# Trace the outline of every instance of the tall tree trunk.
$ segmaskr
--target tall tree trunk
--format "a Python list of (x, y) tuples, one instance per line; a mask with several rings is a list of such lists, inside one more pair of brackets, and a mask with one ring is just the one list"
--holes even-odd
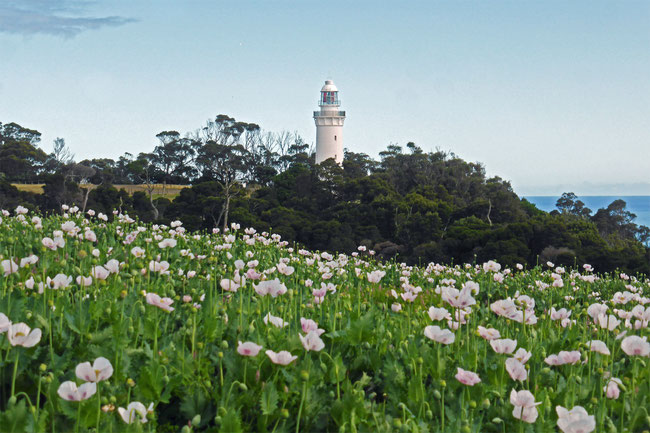
[(489, 223), (490, 226), (492, 226), (492, 222), (490, 218), (491, 208), (492, 210), (492, 204), (490, 199), (488, 200), (489, 204), (489, 208), (487, 214), (487, 219)]
[(228, 225), (229, 206), (230, 200), (230, 193), (228, 192), (226, 196), (225, 209), (224, 221), (223, 225), (223, 229), (224, 233)]
[(84, 214), (86, 209), (88, 199), (91, 189), (92, 188), (88, 187), (86, 188), (85, 189), (85, 194), (83, 202), (82, 210), (82, 214)]

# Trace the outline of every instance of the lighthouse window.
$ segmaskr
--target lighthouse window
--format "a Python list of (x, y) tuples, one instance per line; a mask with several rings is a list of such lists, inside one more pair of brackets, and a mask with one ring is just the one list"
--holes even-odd
[(334, 138), (336, 142), (337, 139), (337, 136), (335, 134)]

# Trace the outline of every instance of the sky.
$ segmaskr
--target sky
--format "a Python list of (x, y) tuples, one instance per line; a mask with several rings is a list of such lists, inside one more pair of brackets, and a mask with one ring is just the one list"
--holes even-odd
[(344, 131), (344, 147), (376, 157), (390, 144), (414, 142), (426, 151), (443, 150), (485, 165), (488, 175), (510, 180), (518, 195), (558, 195), (568, 190), (583, 195), (650, 195), (650, 1), (405, 1), (168, 1), (0, 0), (0, 123), (15, 122), (43, 133), (41, 147), (48, 153), (56, 136), (64, 138), (78, 160), (150, 151), (157, 143), (156, 134), (167, 129), (190, 133), (221, 112), (271, 131), (296, 131), (310, 143), (315, 141), (313, 114), (324, 79), (335, 81), (347, 116)]

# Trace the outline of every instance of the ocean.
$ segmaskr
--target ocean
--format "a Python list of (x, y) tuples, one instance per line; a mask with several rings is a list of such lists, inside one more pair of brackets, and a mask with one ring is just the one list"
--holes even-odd
[[(644, 225), (650, 227), (650, 196), (578, 196), (578, 199), (582, 201), (586, 206), (592, 210), (592, 216), (599, 208), (606, 208), (613, 200), (621, 199), (625, 201), (627, 205), (627, 210), (631, 212), (637, 216), (634, 222), (638, 225)], [(560, 196), (524, 196), (527, 200), (534, 204), (540, 209), (549, 212), (556, 209), (555, 204)]]

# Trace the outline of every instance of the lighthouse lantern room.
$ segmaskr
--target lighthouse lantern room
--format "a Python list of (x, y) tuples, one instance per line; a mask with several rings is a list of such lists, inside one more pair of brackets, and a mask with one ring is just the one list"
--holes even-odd
[(313, 113), (317, 131), (316, 138), (316, 158), (315, 162), (318, 164), (332, 157), (340, 166), (343, 162), (343, 137), (342, 130), (345, 118), (345, 111), (339, 111), (340, 101), (338, 95), (338, 90), (332, 80), (327, 80), (321, 90), (319, 102), (320, 110)]

